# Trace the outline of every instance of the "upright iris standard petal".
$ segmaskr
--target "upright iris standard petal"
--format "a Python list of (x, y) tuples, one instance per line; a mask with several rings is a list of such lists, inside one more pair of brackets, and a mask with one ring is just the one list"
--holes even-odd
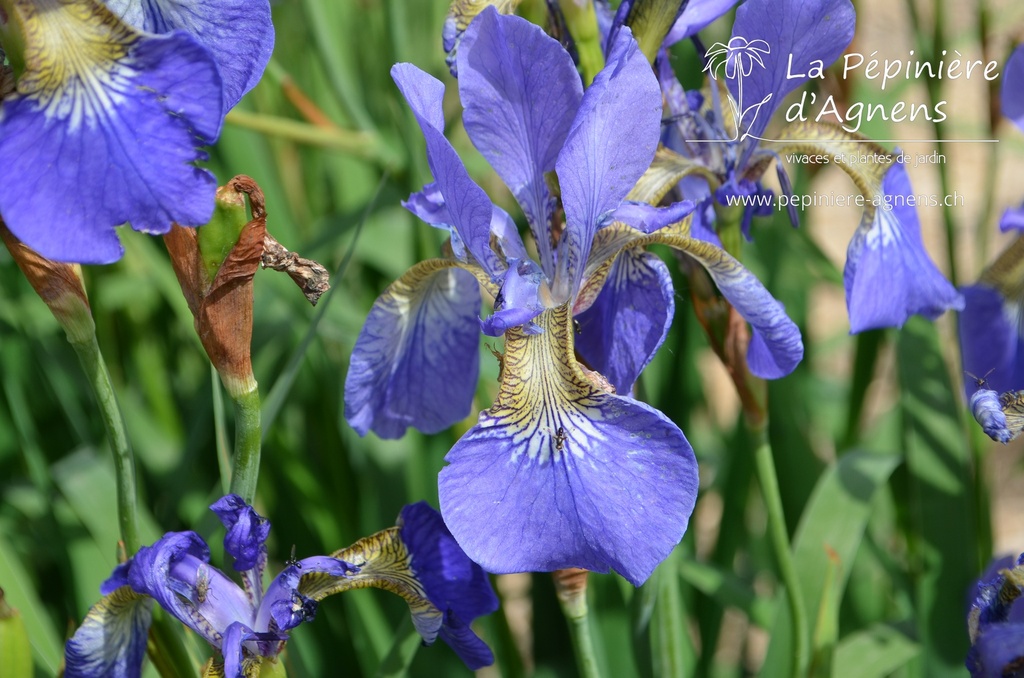
[(1019, 334), (1020, 308), (1018, 304), (1005, 299), (998, 291), (984, 284), (960, 288), (966, 303), (959, 317), (960, 345), (964, 370), (976, 378), (964, 379), (968, 397), (980, 388), (979, 379), (986, 383), (987, 387), (997, 392), (1013, 391), (1024, 388), (1024, 340)]
[(244, 94), (253, 88), (260, 79), (273, 51), (274, 35), (269, 0), (134, 0), (106, 0), (106, 5), (125, 22), (145, 32), (162, 34), (182, 29), (196, 37), (212, 54), (218, 65), (224, 88), (223, 114), (235, 106)]
[(544, 312), (537, 321), (545, 331), (531, 336), (512, 329), (506, 336), (503, 376), (499, 394), (492, 408), (482, 413), (479, 422), (450, 450), (439, 479), (439, 493), (444, 520), (468, 556), (491, 572), (547, 571), (575, 566), (603, 573), (612, 568), (639, 586), (682, 538), (695, 502), (698, 480), (694, 453), (680, 430), (658, 411), (642, 403), (605, 392), (591, 384), (573, 357), (571, 320), (568, 305)]
[(691, 0), (685, 4), (682, 12), (664, 40), (664, 46), (668, 47), (686, 38), (693, 36), (730, 10), (739, 0)]
[(473, 275), (441, 260), (430, 260), (417, 265), (385, 290), (375, 303), (354, 347), (345, 386), (345, 418), (361, 436), (372, 430), (383, 438), (399, 438), (410, 425), (430, 434), (442, 430), (469, 414), (479, 370), (477, 316), (481, 304), (478, 284)]
[(549, 275), (553, 270), (552, 243), (547, 228), (552, 199), (544, 179), (544, 173), (552, 171), (583, 95), (579, 74), (565, 50), (539, 27), (518, 17), (500, 15), (490, 6), (470, 25), (462, 39), (458, 60), (460, 98), (464, 107), (463, 120), (467, 134), (512, 192), (522, 207), (538, 245), (542, 266)]
[(68, 2), (16, 0), (13, 7), (26, 35), (26, 68), (15, 93), (0, 106), (0, 162), (6, 179), (0, 186), (0, 210), (10, 230), (23, 242), (49, 259), (87, 263), (110, 263), (123, 253), (114, 227), (129, 221), (135, 230), (165, 234), (173, 221), (185, 225), (205, 224), (212, 214), (215, 183), (213, 175), (195, 165), (207, 156), (198, 148), (215, 140), (221, 124), (221, 80), (212, 57), (194, 38), (182, 32), (153, 37), (135, 32), (95, 0), (72, 0)]
[(852, 333), (883, 327), (901, 327), (911, 315), (919, 314), (933, 320), (949, 309), (961, 310), (964, 306), (963, 298), (935, 267), (924, 248), (908, 175), (902, 164), (897, 162), (890, 167), (883, 178), (880, 204), (873, 209), (867, 209), (861, 224), (849, 245), (844, 275), (844, 282)]
[[(755, 63), (749, 75), (741, 78), (729, 77), (730, 93), (744, 109), (768, 99), (753, 118), (744, 118), (744, 131), (755, 137), (762, 136), (774, 112), (781, 105), (785, 95), (806, 81), (817, 60), (827, 67), (842, 54), (853, 38), (856, 20), (854, 8), (849, 0), (747, 0), (737, 10), (732, 35), (749, 43), (759, 39), (767, 43), (769, 52), (758, 54), (763, 67)], [(743, 91), (740, 97), (740, 79)], [(803, 77), (788, 77), (799, 74)]]
[(443, 104), (444, 84), (411, 64), (401, 63), (392, 67), (391, 75), (412, 109), (426, 141), (428, 161), (437, 189), (443, 198), (454, 228), (470, 253), (489, 275), (496, 277), (504, 270), (504, 266), (490, 246), (492, 204), (486, 193), (472, 180), (457, 153), (443, 134)]
[(152, 599), (136, 593), (126, 586), (116, 589), (91, 608), (85, 620), (65, 646), (65, 668), (64, 675), (68, 678), (93, 678), (97, 676), (106, 676), (112, 678), (136, 678), (141, 675), (142, 663), (145, 656), (148, 632), (151, 620)]
[[(556, 168), (566, 220), (566, 229), (559, 247), (566, 277), (557, 291), (567, 298), (578, 289), (595, 232), (620, 204), (651, 163), (660, 138), (662, 99), (657, 79), (628, 29), (624, 27), (616, 35), (605, 66), (586, 91), (568, 137), (556, 163)], [(623, 125), (623, 120), (629, 120), (628, 133)]]
[(629, 394), (638, 376), (652, 359), (668, 333), (674, 313), (674, 293), (671, 277), (666, 265), (654, 254), (637, 249), (628, 249), (618, 256), (601, 291), (591, 307), (576, 316), (579, 330), (575, 339), (576, 349), (591, 368), (603, 374), (621, 395)]

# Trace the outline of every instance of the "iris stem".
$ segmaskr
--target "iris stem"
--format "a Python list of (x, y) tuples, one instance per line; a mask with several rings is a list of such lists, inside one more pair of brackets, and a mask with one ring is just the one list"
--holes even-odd
[[(578, 670), (581, 678), (601, 678), (601, 674), (589, 622), (589, 612), (586, 597), (586, 572), (582, 570), (561, 570), (554, 573), (559, 602), (567, 622)], [(562, 582), (571, 584), (569, 588), (564, 587)]]
[(251, 505), (254, 499), (259, 471), (261, 447), (261, 432), (260, 397), (257, 387), (251, 391), (232, 397), (235, 416), (235, 445), (230, 489), (231, 493), (237, 494), (247, 503)]
[(138, 533), (137, 506), (137, 487), (133, 452), (127, 437), (125, 422), (117, 400), (106, 364), (101, 353), (95, 334), (91, 334), (83, 341), (70, 341), (77, 355), (98, 403), (112, 453), (115, 467), (118, 519), (120, 534), (128, 556), (134, 554), (141, 544)]
[(603, 69), (605, 62), (600, 33), (598, 26), (596, 12), (592, 2), (580, 3), (575, 0), (560, 0), (559, 4), (576, 48), (579, 59), (579, 64), (585, 85), (589, 86), (599, 72)]
[(808, 625), (802, 593), (790, 547), (779, 486), (774, 463), (772, 448), (766, 434), (766, 426), (749, 427), (756, 446), (755, 453), (756, 470), (767, 512), (769, 538), (776, 556), (779, 573), (786, 590), (787, 599), (791, 614), (792, 634), (792, 676), (799, 678), (806, 675), (809, 657)]

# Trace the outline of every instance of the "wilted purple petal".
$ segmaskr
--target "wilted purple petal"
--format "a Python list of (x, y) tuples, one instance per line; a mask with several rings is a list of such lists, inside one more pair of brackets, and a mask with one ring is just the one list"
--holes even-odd
[[(225, 552), (234, 559), (234, 569), (239, 572), (258, 569), (261, 575), (266, 562), (266, 550), (265, 543), (269, 535), (271, 527), (270, 522), (259, 514), (238, 495), (230, 494), (217, 500), (210, 508), (218, 517), (226, 529), (224, 541)], [(262, 582), (257, 578), (258, 588), (262, 591)]]
[(898, 161), (890, 167), (883, 178), (881, 199), (884, 204), (865, 212), (865, 217), (849, 245), (844, 275), (844, 283), (852, 333), (883, 327), (901, 327), (911, 315), (919, 314), (933, 320), (949, 309), (962, 310), (965, 300), (937, 269), (924, 249), (916, 210), (911, 201), (914, 195), (905, 168)]
[(997, 442), (1006, 443), (1015, 436), (1008, 428), (1006, 417), (1001, 405), (998, 392), (988, 389), (979, 389), (972, 395), (969, 403), (973, 416), (988, 436)]
[(459, 91), (464, 108), (463, 119), (467, 134), (516, 197), (527, 217), (540, 251), (542, 265), (549, 276), (554, 269), (548, 226), (551, 199), (543, 174), (552, 171), (582, 97), (582, 83), (569, 54), (539, 27), (516, 16), (501, 15), (492, 7), (488, 7), (472, 23), (464, 34), (458, 53)]
[(385, 290), (375, 302), (353, 350), (345, 387), (345, 417), (361, 436), (372, 430), (383, 438), (399, 438), (409, 425), (427, 433), (437, 433), (469, 414), (479, 371), (478, 347), (479, 341), (477, 319), (481, 303), (478, 283), (472, 274), (457, 268), (441, 267), (435, 260), (417, 265)]
[(674, 312), (674, 293), (671, 276), (665, 264), (654, 254), (635, 249), (629, 249), (620, 254), (613, 265), (603, 288), (592, 306), (576, 316), (579, 328), (575, 341), (576, 349), (591, 368), (602, 374), (623, 396), (631, 393), (634, 382), (662, 344), (670, 327)]

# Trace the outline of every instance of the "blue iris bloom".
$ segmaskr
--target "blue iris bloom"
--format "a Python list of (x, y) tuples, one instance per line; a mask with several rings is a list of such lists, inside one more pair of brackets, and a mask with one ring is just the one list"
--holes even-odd
[[(752, 371), (768, 378), (789, 373), (803, 356), (799, 330), (754, 276), (723, 250), (690, 237), (685, 219), (692, 206), (687, 201), (659, 208), (627, 198), (654, 157), (660, 135), (662, 103), (657, 80), (627, 28), (618, 31), (605, 66), (585, 93), (569, 53), (536, 26), (488, 7), (463, 33), (457, 58), (464, 124), (472, 141), (506, 183), (524, 211), (540, 262), (530, 256), (512, 221), (469, 176), (443, 131), (443, 84), (408, 63), (395, 66), (391, 73), (421, 124), (434, 181), (405, 204), (416, 215), (451, 234), (451, 257), (420, 262), (379, 296), (355, 345), (346, 384), (346, 417), (358, 432), (398, 438), (408, 426), (435, 433), (468, 415), (477, 380), (479, 332), (505, 338), (500, 391), (494, 404), (448, 453), (439, 481), (442, 514), (457, 541), (472, 559), (491, 572), (546, 571), (572, 566), (603, 572), (613, 568), (635, 584), (641, 583), (682, 538), (697, 495), (697, 471), (692, 449), (680, 430), (660, 412), (627, 396), (665, 337), (674, 309), (670, 276), (662, 261), (642, 249), (653, 242), (674, 246), (706, 269), (726, 298), (754, 327), (747, 357)], [(481, 286), (494, 301), (494, 314), (478, 320)], [(555, 214), (560, 200), (565, 223)]]
[(1017, 675), (1024, 663), (1024, 554), (1015, 560), (1009, 556), (993, 562), (974, 585), (970, 597), (970, 604), (967, 621), (971, 644), (966, 663), (972, 678), (1000, 678)]
[[(1013, 122), (1018, 128), (1024, 131), (1024, 45), (1020, 45), (1013, 51), (1004, 68), (1001, 92), (1001, 113)], [(1014, 230), (1024, 230), (1024, 206), (1016, 208), (1008, 208), (1002, 216), (1000, 223), (1001, 230), (1005, 231)]]
[(428, 645), (439, 637), (446, 641), (472, 670), (493, 663), (493, 654), (468, 626), (477, 617), (494, 611), (499, 604), (485, 572), (458, 547), (437, 511), (422, 502), (404, 507), (396, 525), (327, 556), (316, 556), (288, 563), (263, 592), (262, 577), (267, 561), (266, 541), (271, 526), (237, 495), (227, 495), (211, 506), (227, 529), (224, 545), (243, 581), (240, 588), (229, 576), (209, 564), (209, 547), (195, 532), (171, 532), (118, 567), (100, 589), (105, 597), (92, 609), (65, 649), (66, 676), (98, 676), (131, 677), (140, 676), (153, 601), (205, 639), (224, 656), (223, 676), (240, 678), (261, 662), (273, 661), (284, 647), (291, 629), (314, 618), (319, 601), (327, 596), (358, 588), (377, 587), (399, 594), (408, 602), (416, 628)]
[(246, 667), (278, 655), (288, 637), (288, 631), (315, 616), (317, 601), (299, 590), (300, 578), (312, 574), (345, 578), (359, 569), (333, 557), (315, 556), (290, 564), (280, 572), (264, 593), (262, 577), (267, 561), (266, 541), (271, 526), (237, 495), (227, 495), (210, 506), (228, 530), (224, 540), (224, 551), (234, 559), (234, 568), (241, 573), (243, 586), (239, 587), (227, 574), (210, 565), (210, 549), (195, 532), (169, 532), (152, 546), (142, 547), (130, 560), (118, 566), (101, 587), (104, 598), (90, 610), (84, 622), (65, 647), (66, 677), (101, 676), (131, 677), (141, 675), (153, 600), (198, 634), (223, 654), (225, 677), (234, 678), (246, 675)]
[(135, 230), (165, 234), (173, 222), (197, 227), (212, 216), (216, 178), (197, 164), (208, 159), (203, 147), (217, 140), (224, 114), (258, 81), (273, 47), (273, 29), (267, 0), (114, 0), (106, 5), (93, 0), (10, 0), (5, 31), (18, 34), (25, 47), (19, 59), (25, 64), (14, 93), (0, 102), (0, 162), (6, 177), (0, 188), (0, 214), (11, 231), (25, 244), (52, 260), (109, 264), (124, 253), (114, 228), (128, 222)]
[[(805, 82), (817, 66), (835, 62), (853, 38), (856, 16), (850, 0), (833, 0), (811, 3), (800, 0), (747, 0), (737, 10), (731, 39), (727, 45), (716, 44), (707, 54), (707, 69), (713, 77), (725, 76), (727, 96), (712, 81), (710, 105), (700, 93), (684, 91), (663, 54), (659, 61), (659, 75), (674, 125), (666, 131), (664, 142), (702, 171), (683, 170), (679, 188), (681, 194), (698, 202), (692, 233), (715, 243), (715, 205), (743, 205), (742, 230), (748, 237), (751, 218), (771, 211), (770, 192), (759, 184), (764, 173), (775, 162), (780, 185), (788, 198), (793, 191), (776, 149), (809, 149), (832, 157), (870, 152), (886, 160), (867, 166), (842, 166), (865, 193), (865, 209), (861, 223), (849, 245), (844, 281), (852, 332), (903, 325), (910, 316), (918, 313), (933, 320), (947, 310), (963, 308), (963, 299), (934, 266), (923, 246), (912, 190), (905, 168), (882, 149), (834, 125), (796, 123), (782, 131), (780, 146), (765, 138), (767, 128), (788, 94)], [(789, 202), (789, 216), (794, 225), (798, 222), (795, 204)], [(737, 202), (739, 195), (763, 199)]]

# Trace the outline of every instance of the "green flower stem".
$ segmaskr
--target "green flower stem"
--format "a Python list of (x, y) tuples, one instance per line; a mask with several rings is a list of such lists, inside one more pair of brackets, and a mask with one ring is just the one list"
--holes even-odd
[(559, 596), (559, 601), (569, 627), (570, 637), (579, 673), (582, 678), (602, 678), (590, 628), (588, 608), (584, 589), (580, 594), (569, 597)]
[[(141, 545), (138, 530), (137, 507), (137, 487), (133, 452), (128, 439), (123, 415), (118, 404), (108, 370), (99, 348), (95, 334), (91, 333), (82, 341), (69, 341), (76, 352), (97, 400), (114, 458), (117, 494), (118, 518), (121, 537), (128, 555), (133, 555)], [(182, 641), (179, 628), (165, 615), (155, 611), (151, 634), (152, 645), (149, 653), (162, 677), (183, 678), (195, 675), (195, 667)]]
[(260, 397), (257, 387), (251, 391), (233, 397), (235, 420), (235, 444), (230, 491), (240, 496), (247, 504), (253, 504), (259, 472), (261, 445), (261, 432)]
[(567, 26), (575, 44), (585, 85), (589, 86), (599, 72), (603, 69), (605, 61), (600, 32), (598, 26), (596, 12), (592, 2), (580, 3), (576, 0), (560, 0), (559, 5), (565, 18)]
[(792, 675), (796, 678), (806, 676), (809, 658), (809, 634), (802, 589), (798, 580), (789, 542), (779, 486), (774, 464), (772, 448), (767, 438), (765, 426), (751, 427), (751, 435), (756, 444), (755, 457), (756, 470), (767, 511), (769, 536), (778, 564), (779, 573), (785, 588), (792, 621)]
[(127, 437), (124, 419), (118, 404), (107, 367), (102, 356), (95, 334), (90, 333), (85, 340), (70, 342), (76, 352), (97, 400), (114, 459), (116, 479), (118, 518), (120, 533), (128, 555), (134, 554), (141, 545), (138, 532), (137, 507), (137, 488), (133, 452)]

